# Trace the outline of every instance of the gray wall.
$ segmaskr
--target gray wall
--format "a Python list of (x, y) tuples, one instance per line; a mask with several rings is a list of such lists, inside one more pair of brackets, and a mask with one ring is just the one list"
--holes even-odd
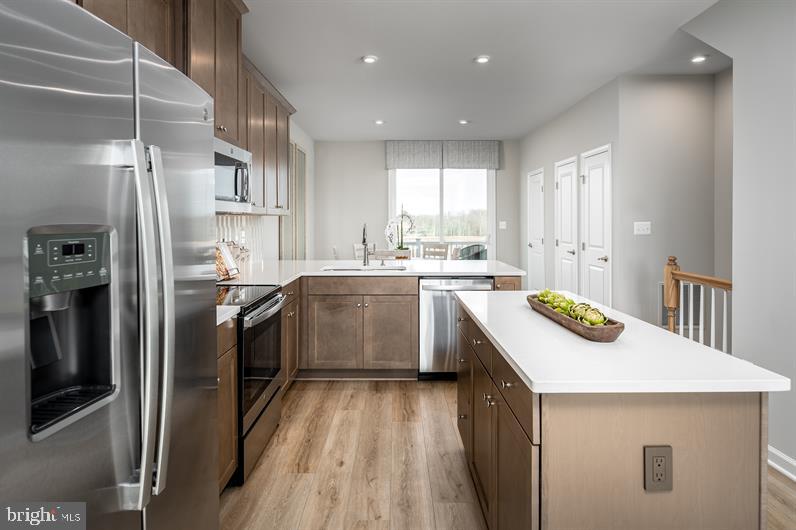
[(715, 75), (714, 92), (714, 192), (715, 199), (714, 208), (714, 275), (723, 278), (732, 278), (732, 182), (733, 170), (732, 163), (733, 149), (732, 98), (732, 69), (730, 68)]
[[(796, 197), (796, 73), (796, 45), (796, 3), (767, 1), (737, 2), (722, 0), (685, 26), (685, 30), (733, 58), (733, 204), (732, 208), (733, 326), (732, 332), (734, 354), (796, 380), (796, 328), (790, 311), (770, 311), (760, 307), (761, 296), (775, 300), (776, 307), (790, 308), (796, 306), (796, 225), (793, 221), (794, 201)], [(796, 391), (771, 393), (769, 403), (769, 459), (796, 478)]]
[(315, 142), (315, 183), (314, 204), (315, 250), (314, 255), (316, 259), (332, 259), (335, 246), (340, 259), (354, 259), (353, 244), (361, 242), (362, 225), (367, 222), (370, 241), (384, 248), (383, 232), (388, 219), (388, 180), (385, 165), (385, 147), (382, 141), (364, 142)]
[(554, 283), (554, 178), (553, 167), (555, 162), (577, 155), (592, 148), (611, 143), (614, 158), (617, 154), (618, 124), (618, 83), (614, 81), (597, 90), (551, 121), (531, 133), (521, 140), (520, 202), (521, 236), (518, 249), (522, 267), (527, 270), (527, 245), (528, 239), (526, 222), (527, 216), (527, 174), (540, 168), (544, 168), (545, 210), (545, 282), (552, 287)]
[[(713, 274), (714, 232), (713, 228), (714, 192), (713, 152), (714, 148), (713, 76), (630, 76), (621, 78), (619, 86), (619, 153), (614, 156), (613, 303), (616, 308), (654, 323), (658, 314), (658, 287), (667, 256), (676, 255), (683, 269), (704, 274)], [(633, 236), (633, 221), (652, 221), (652, 236)]]
[[(353, 243), (361, 241), (362, 223), (368, 223), (369, 240), (381, 248), (385, 247), (383, 231), (388, 220), (388, 178), (385, 166), (385, 145), (383, 141), (363, 142), (315, 142), (314, 235), (314, 259), (329, 259), (333, 258), (332, 247), (337, 247), (339, 259), (353, 259)], [(520, 150), (518, 141), (502, 141), (501, 167), (496, 174), (496, 199), (497, 221), (506, 221), (507, 229), (496, 231), (496, 259), (519, 266), (517, 239), (519, 235), (518, 188), (519, 154)]]

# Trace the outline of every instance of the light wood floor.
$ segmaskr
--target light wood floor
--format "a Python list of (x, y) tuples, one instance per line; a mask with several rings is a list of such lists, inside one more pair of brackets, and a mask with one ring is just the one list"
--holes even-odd
[[(481, 530), (485, 528), (466, 465), (456, 426), (456, 395), (455, 382), (384, 382), (336, 381), (332, 382), (296, 382), (285, 398), (282, 422), (250, 478), (242, 488), (227, 488), (221, 499), (221, 525), (224, 530), (341, 529), (415, 530), (428, 529)], [(796, 530), (796, 484), (769, 467), (768, 502), (768, 530)]]
[(227, 488), (221, 499), (222, 529), (320, 529), (324, 528), (418, 530), (425, 529), (480, 530), (485, 527), (468, 472), (456, 426), (456, 383), (401, 381), (337, 381), (333, 382), (296, 382), (285, 397), (282, 422), (249, 480), (240, 488)]

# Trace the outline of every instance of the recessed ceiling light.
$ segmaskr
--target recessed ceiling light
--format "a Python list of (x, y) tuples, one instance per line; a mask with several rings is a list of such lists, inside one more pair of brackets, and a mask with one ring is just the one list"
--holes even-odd
[(697, 55), (693, 57), (692, 56), (691, 61), (693, 63), (702, 63), (706, 61), (708, 57), (707, 55)]
[(374, 55), (366, 55), (361, 58), (362, 62), (366, 63), (367, 64), (372, 64), (378, 61), (378, 57)]
[(485, 64), (489, 62), (490, 60), (490, 56), (488, 55), (480, 55), (474, 58), (474, 62), (478, 63), (479, 64)]
[(375, 124), (378, 125), (384, 125), (385, 123), (385, 121), (381, 119), (377, 119), (376, 121), (375, 119)]
[(461, 125), (468, 125), (470, 123), (469, 120), (463, 119), (461, 119), (457, 122)]

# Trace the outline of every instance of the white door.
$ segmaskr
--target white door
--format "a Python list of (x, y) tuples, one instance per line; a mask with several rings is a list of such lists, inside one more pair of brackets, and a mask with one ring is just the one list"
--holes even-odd
[(579, 293), (578, 278), (579, 274), (578, 251), (578, 204), (577, 159), (574, 157), (569, 159), (558, 162), (554, 165), (556, 189), (555, 194), (555, 210), (556, 214), (555, 235), (556, 240), (555, 285), (556, 290), (566, 290), (575, 293)]
[(611, 153), (610, 144), (582, 154), (580, 156), (582, 199), (581, 223), (582, 255), (582, 295), (591, 300), (611, 306), (611, 231), (612, 227), (611, 216)]
[(527, 189), (528, 196), (527, 200), (528, 208), (527, 226), (528, 238), (528, 252), (527, 256), (528, 270), (528, 289), (545, 289), (544, 231), (544, 173), (542, 168), (528, 174)]

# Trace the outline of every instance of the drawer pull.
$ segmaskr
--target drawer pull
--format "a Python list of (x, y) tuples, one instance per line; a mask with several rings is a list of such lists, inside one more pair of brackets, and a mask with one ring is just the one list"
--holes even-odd
[(458, 415), (458, 419), (462, 420), (467, 418), (467, 415), (461, 414), (462, 415)]
[(464, 317), (457, 317), (457, 322), (463, 322), (467, 319)]
[(222, 125), (218, 125), (216, 128), (220, 131), (225, 132), (228, 130), (226, 126)]
[(292, 291), (290, 291), (288, 292), (287, 293), (288, 296), (293, 296), (294, 294), (294, 292)]
[(458, 359), (458, 361), (460, 364), (463, 364), (467, 362), (467, 359), (463, 358)]
[(503, 381), (505, 380), (501, 380), (501, 387), (504, 389), (509, 389), (513, 387), (514, 387), (514, 383)]
[(472, 339), (472, 343), (473, 347), (484, 344), (486, 342), (478, 339)]
[(493, 406), (496, 405), (496, 400), (495, 402), (492, 398), (492, 396), (486, 396), (485, 403), (486, 401), (486, 407), (488, 408)]

